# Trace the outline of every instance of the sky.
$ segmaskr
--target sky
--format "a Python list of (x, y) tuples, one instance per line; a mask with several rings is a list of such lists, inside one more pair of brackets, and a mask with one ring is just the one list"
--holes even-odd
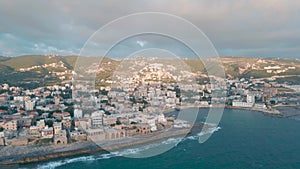
[[(121, 17), (131, 14), (141, 12), (160, 12), (178, 16), (190, 22), (199, 28), (207, 37), (213, 45), (220, 56), (237, 56), (293, 58), (300, 58), (300, 1), (290, 0), (230, 0), (226, 1), (216, 0), (173, 0), (167, 1), (155, 0), (147, 1), (137, 0), (125, 1), (105, 0), (69, 1), (63, 0), (59, 1), (21, 0), (0, 0), (0, 55), (5, 56), (16, 56), (30, 54), (45, 54), (68, 55), (78, 55), (87, 41), (95, 32), (108, 23)], [(144, 49), (153, 42), (157, 46), (163, 46), (168, 49), (172, 48), (172, 43), (168, 43), (164, 40), (153, 41), (141, 36), (140, 39), (135, 38), (129, 39), (127, 44), (123, 44), (123, 47), (117, 47), (117, 53), (121, 53), (129, 48)], [(140, 25), (146, 25), (153, 27), (161, 24), (152, 25), (151, 20), (144, 19), (133, 25), (112, 29), (110, 33), (102, 36), (109, 38), (120, 33), (125, 32)], [(191, 31), (183, 30), (185, 36), (196, 43), (198, 40)], [(96, 48), (106, 49), (105, 40), (98, 43), (95, 41)], [(129, 43), (130, 39), (134, 42)]]

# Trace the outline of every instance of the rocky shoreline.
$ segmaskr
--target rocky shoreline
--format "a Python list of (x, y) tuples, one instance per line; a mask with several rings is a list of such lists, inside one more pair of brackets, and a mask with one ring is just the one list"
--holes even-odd
[(275, 109), (267, 109), (251, 108), (235, 107), (229, 106), (224, 107), (228, 109), (233, 109), (244, 110), (255, 111), (260, 112), (267, 115), (281, 115), (281, 112), (279, 110)]
[(250, 107), (252, 108), (244, 107), (232, 107), (234, 106), (219, 104), (221, 105), (214, 105), (214, 107), (211, 107), (207, 105), (200, 105), (196, 107), (194, 106), (184, 106), (183, 109), (192, 108), (220, 108), (229, 109), (244, 110), (255, 111), (260, 112), (267, 115), (276, 115), (281, 116), (284, 114), (281, 111), (274, 108), (270, 109), (265, 109)]

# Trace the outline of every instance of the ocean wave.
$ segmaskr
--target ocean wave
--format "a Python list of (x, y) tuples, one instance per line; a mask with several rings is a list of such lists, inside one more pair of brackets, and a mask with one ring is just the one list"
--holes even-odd
[(195, 135), (193, 136), (186, 137), (186, 139), (191, 140), (198, 140), (198, 137), (200, 136)]
[(164, 141), (162, 141), (162, 144), (173, 144), (177, 145), (182, 139), (183, 138), (170, 138)]
[(113, 151), (110, 153), (102, 154), (98, 156), (87, 156), (72, 158), (55, 161), (52, 161), (45, 164), (38, 165), (37, 168), (42, 169), (54, 169), (61, 166), (72, 163), (79, 162), (83, 162), (99, 160), (108, 159), (115, 157), (122, 156), (126, 156), (134, 154), (137, 154), (150, 149), (164, 144), (164, 145), (169, 144), (174, 144), (176, 145), (183, 139), (179, 138), (169, 138), (169, 139), (162, 141), (158, 143), (154, 143), (150, 144), (135, 148), (131, 148), (125, 149), (121, 151)]
[(203, 131), (202, 131), (196, 135), (200, 136), (198, 137), (208, 134), (213, 134), (215, 132), (220, 130), (222, 128), (220, 127), (211, 127), (213, 128), (208, 128)]
[[(176, 138), (169, 138), (165, 140), (155, 143), (153, 143), (137, 147), (138, 148), (128, 148), (123, 150), (115, 151), (109, 152), (111, 153), (102, 154), (98, 156), (87, 156), (79, 157), (64, 159), (56, 161), (52, 161), (47, 163), (38, 165), (37, 168), (42, 169), (54, 169), (61, 166), (72, 163), (81, 162), (85, 162), (99, 160), (109, 159), (114, 157), (123, 156), (137, 155), (152, 148), (157, 147), (163, 145), (169, 145), (174, 144), (176, 147), (179, 142), (185, 140), (183, 139), (174, 137)], [(187, 138), (190, 138), (195, 137), (194, 135)], [(198, 136), (196, 136), (196, 137), (200, 137)], [(216, 131), (218, 130), (213, 130)]]
[(119, 155), (117, 156), (129, 156), (134, 154), (135, 155), (141, 154), (141, 153), (146, 151), (152, 148), (153, 148), (165, 145), (169, 145), (174, 144), (174, 146), (178, 146), (176, 145), (183, 139), (181, 138), (167, 138), (169, 139), (165, 140), (155, 143), (153, 143), (145, 145), (138, 146), (137, 148), (131, 148), (125, 149), (122, 151), (116, 152), (112, 152)]
[(222, 128), (218, 126), (219, 127), (210, 127), (205, 129), (196, 135), (187, 137), (186, 139), (191, 140), (198, 140), (199, 138), (199, 137), (209, 134), (213, 134), (213, 133), (218, 131)]
[(107, 159), (118, 156), (120, 155), (117, 153), (105, 153), (107, 154), (102, 154), (98, 157), (94, 156), (86, 156), (73, 158), (69, 159), (65, 159), (56, 161), (52, 161), (45, 164), (38, 165), (37, 168), (42, 169), (54, 169), (61, 166), (72, 163), (79, 162), (95, 161), (96, 160)]

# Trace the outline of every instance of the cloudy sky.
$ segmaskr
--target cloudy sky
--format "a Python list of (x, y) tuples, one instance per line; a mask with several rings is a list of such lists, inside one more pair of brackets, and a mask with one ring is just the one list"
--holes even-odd
[[(82, 1), (44, 1), (0, 0), (0, 55), (11, 56), (15, 56), (27, 54), (53, 54), (64, 55), (79, 54), (80, 50), (91, 35), (100, 28), (111, 21), (123, 16), (139, 12), (162, 12), (167, 13), (181, 17), (189, 21), (202, 30), (214, 45), (219, 54), (223, 56), (284, 57), (300, 58), (300, 1), (288, 0), (255, 0), (251, 1), (245, 0), (214, 1), (208, 0), (177, 0), (163, 1), (159, 0), (143, 1), (139, 0), (133, 1), (96, 0)], [(136, 44), (142, 48), (147, 46), (147, 40), (140, 40), (135, 38)], [(126, 30), (120, 27), (119, 29), (113, 30), (116, 34)], [(142, 25), (150, 22), (149, 20), (139, 21), (138, 24)], [(185, 31), (187, 37), (193, 38), (189, 31)], [(100, 42), (99, 48), (106, 45)], [(132, 25), (133, 28), (138, 25)], [(121, 50), (126, 48), (118, 48)]]

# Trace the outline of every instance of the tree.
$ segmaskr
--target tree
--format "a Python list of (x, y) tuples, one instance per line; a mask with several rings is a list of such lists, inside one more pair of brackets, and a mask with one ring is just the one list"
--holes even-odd
[(74, 107), (69, 107), (63, 110), (66, 112), (69, 112), (71, 117), (74, 117)]
[(106, 116), (107, 115), (111, 115), (112, 114), (108, 111), (105, 111)]
[(145, 105), (149, 103), (147, 101), (143, 99), (143, 104)]
[(32, 99), (36, 97), (34, 94), (31, 94), (30, 97)]
[(37, 111), (40, 117), (43, 113), (46, 113), (42, 110), (37, 110)]
[(53, 99), (54, 97), (50, 95), (46, 96), (46, 99)]
[(178, 98), (181, 96), (181, 92), (179, 86), (176, 86), (175, 89), (177, 99)]
[(53, 121), (49, 120), (47, 120), (46, 122), (45, 120), (45, 125), (48, 125), (48, 127), (53, 127)]
[(6, 106), (0, 106), (0, 110), (6, 110), (7, 112), (8, 108), (7, 106)]
[(103, 95), (107, 95), (108, 94), (108, 90), (107, 92), (104, 88), (103, 90), (100, 90), (100, 94)]
[(118, 118), (116, 122), (117, 125), (121, 125), (122, 124), (120, 120)]

